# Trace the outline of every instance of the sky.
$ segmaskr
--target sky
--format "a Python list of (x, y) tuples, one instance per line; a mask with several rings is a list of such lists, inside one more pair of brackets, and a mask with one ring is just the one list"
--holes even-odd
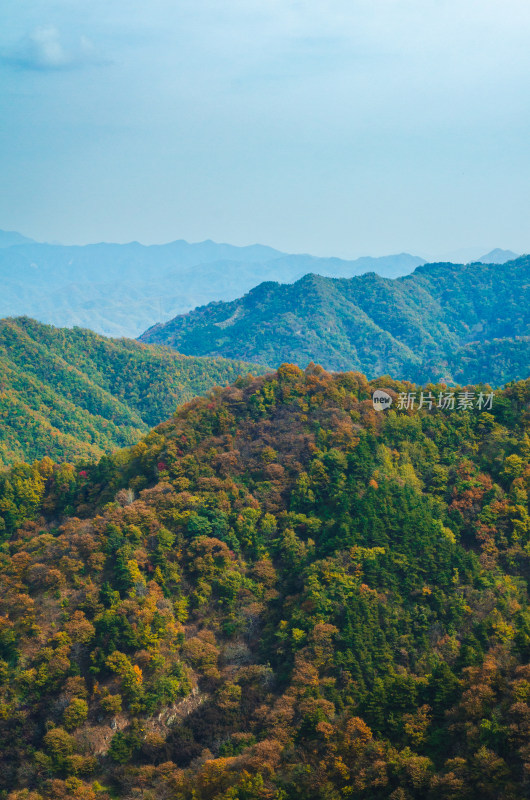
[(407, 251), (428, 258), (500, 247), (524, 253), (530, 251), (530, 2), (524, 0), (155, 0), (2, 0), (0, 23), (0, 226), (41, 240), (80, 244), (98, 241), (163, 242), (181, 238), (191, 241), (210, 239), (242, 245), (260, 242), (286, 251), (351, 257)]

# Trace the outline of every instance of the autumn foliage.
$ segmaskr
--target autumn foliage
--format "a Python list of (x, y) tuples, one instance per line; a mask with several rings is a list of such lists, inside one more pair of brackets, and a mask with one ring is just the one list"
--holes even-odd
[(285, 364), (275, 374), (244, 379), (185, 405), (137, 444), (94, 463), (56, 464), (47, 458), (0, 473), (0, 797), (19, 800), (136, 798), (174, 800), (516, 800), (530, 795), (530, 613), (527, 582), (530, 578), (530, 381), (497, 392), (491, 411), (392, 410), (376, 414), (370, 399), (375, 387), (398, 393), (412, 388), (387, 379), (369, 382), (358, 373), (330, 374), (312, 364), (305, 372)]

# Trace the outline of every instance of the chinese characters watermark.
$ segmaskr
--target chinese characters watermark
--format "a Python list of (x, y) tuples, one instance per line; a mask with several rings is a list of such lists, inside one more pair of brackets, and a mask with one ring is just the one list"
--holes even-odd
[(431, 409), (436, 408), (442, 410), (452, 410), (464, 411), (476, 409), (480, 411), (486, 411), (491, 410), (493, 405), (494, 393), (474, 392), (470, 391), (450, 392), (439, 392), (436, 396), (429, 392), (421, 392), (401, 393), (398, 395), (396, 407), (401, 410), (412, 410), (416, 407), (419, 410), (423, 408)]
[[(433, 408), (445, 411), (468, 411), (472, 410), (489, 411), (493, 408), (494, 393), (477, 392), (464, 390), (456, 392), (446, 391), (441, 391), (435, 394), (423, 391), (403, 392), (398, 394), (395, 407), (399, 410), (408, 410), (408, 411), (425, 409), (432, 410)], [(372, 400), (374, 408), (379, 412), (391, 407), (394, 398), (387, 392), (379, 389), (373, 393)]]

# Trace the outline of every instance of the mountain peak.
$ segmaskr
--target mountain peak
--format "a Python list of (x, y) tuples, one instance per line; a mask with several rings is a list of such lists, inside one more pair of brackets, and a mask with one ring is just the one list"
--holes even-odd
[(516, 259), (519, 258), (519, 255), (510, 250), (507, 250), (496, 248), (481, 257), (476, 261), (487, 264), (503, 264)]
[(14, 231), (10, 231), (0, 230), (0, 248), (8, 248), (8, 247), (26, 244), (34, 244), (35, 240), (26, 237), (19, 233)]

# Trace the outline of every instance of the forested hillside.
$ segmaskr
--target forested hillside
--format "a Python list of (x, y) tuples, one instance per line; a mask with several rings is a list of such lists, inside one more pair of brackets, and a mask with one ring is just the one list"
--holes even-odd
[(170, 345), (189, 355), (212, 355), (241, 358), (277, 366), (283, 361), (293, 361), (303, 367), (313, 360), (330, 369), (358, 369), (372, 376), (388, 373), (397, 378), (426, 382), (430, 380), (444, 380), (454, 382), (489, 382), (499, 386), (511, 380), (525, 379), (530, 373), (530, 256), (502, 264), (430, 264), (418, 267), (412, 275), (390, 281), (372, 273), (347, 280), (308, 275), (293, 285), (263, 283), (242, 298), (231, 303), (212, 303), (164, 324), (156, 325), (140, 337), (142, 341)]
[[(444, 410), (445, 386), (429, 386), (435, 404), (405, 409), (415, 387), (382, 379), (369, 383), (357, 372), (331, 375), (312, 365), (305, 371), (285, 364), (275, 374), (237, 379), (234, 385), (190, 402), (136, 445), (93, 464), (57, 465), (46, 459), (0, 474), (0, 509), (4, 541), (0, 550), (0, 713), (1, 789), (10, 800), (138, 798), (164, 800), (518, 800), (528, 796), (530, 708), (530, 506), (530, 380), (515, 384), (482, 403), (487, 387), (476, 387)], [(395, 399), (389, 412), (374, 412), (371, 397), (375, 387), (386, 388)]]
[(0, 466), (20, 460), (34, 460), (47, 455), (57, 460), (69, 460), (81, 457), (97, 458), (114, 448), (134, 443), (154, 425), (171, 415), (178, 405), (218, 384), (224, 385), (252, 369), (256, 374), (264, 370), (245, 363), (218, 358), (189, 358), (163, 347), (144, 345), (132, 340), (110, 340), (83, 329), (57, 329), (26, 318), (0, 320)]

